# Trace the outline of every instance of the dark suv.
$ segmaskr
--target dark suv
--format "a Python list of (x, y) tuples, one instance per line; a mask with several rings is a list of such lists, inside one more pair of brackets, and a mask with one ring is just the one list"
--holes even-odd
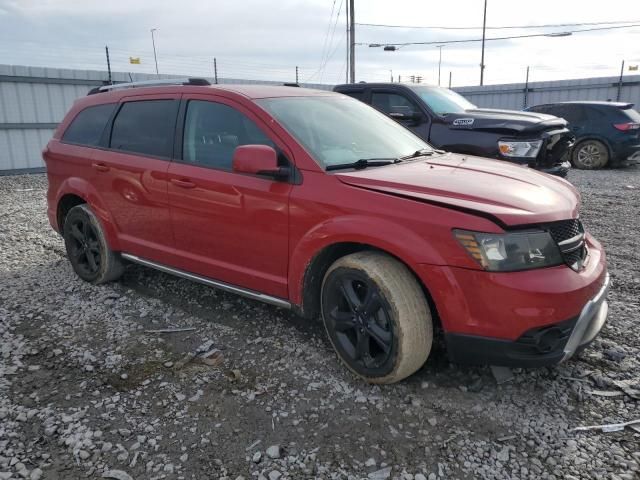
[(569, 122), (569, 127), (576, 137), (576, 142), (571, 155), (571, 161), (576, 168), (585, 169), (597, 169), (606, 166), (619, 166), (640, 161), (640, 113), (633, 109), (633, 103), (607, 102), (561, 102), (563, 103), (546, 104), (530, 107), (529, 111), (554, 115), (563, 118)]
[(452, 90), (433, 86), (393, 83), (361, 83), (334, 86), (334, 91), (345, 94), (371, 105), (391, 117), (435, 147), (452, 152), (498, 159), (525, 165), (552, 174), (565, 177), (569, 169), (568, 151), (572, 144), (573, 137), (567, 127), (567, 121), (549, 115), (527, 112), (491, 109), (480, 109)]

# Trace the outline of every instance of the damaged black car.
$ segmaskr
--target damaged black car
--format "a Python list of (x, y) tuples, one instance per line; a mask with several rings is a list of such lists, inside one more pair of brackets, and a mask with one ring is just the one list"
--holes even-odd
[(529, 112), (478, 108), (456, 92), (445, 88), (416, 84), (383, 83), (338, 84), (333, 91), (347, 95), (371, 105), (394, 119), (437, 148), (452, 152), (494, 158), (524, 165), (551, 174), (566, 177), (570, 166), (568, 159), (574, 138), (565, 120), (551, 115)]

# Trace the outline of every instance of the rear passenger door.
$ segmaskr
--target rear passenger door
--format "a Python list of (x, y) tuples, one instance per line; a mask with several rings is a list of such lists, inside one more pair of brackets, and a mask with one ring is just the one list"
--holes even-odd
[(289, 196), (292, 184), (254, 175), (236, 173), (232, 171), (232, 157), (237, 146), (252, 144), (266, 144), (281, 151), (281, 162), (287, 162), (285, 147), (251, 111), (223, 97), (193, 95), (184, 97), (178, 126), (176, 159), (169, 169), (169, 199), (171, 207), (171, 220), (178, 256), (178, 268), (204, 276), (281, 298), (287, 298)]
[(550, 109), (548, 113), (564, 119), (569, 123), (568, 127), (576, 137), (583, 135), (587, 128), (587, 123), (588, 121), (584, 106), (577, 104), (572, 104), (568, 103), (566, 104), (558, 105)]
[(115, 225), (122, 250), (135, 255), (165, 263), (173, 245), (168, 204), (167, 181), (167, 172), (173, 152), (174, 131), (179, 105), (179, 94), (163, 94), (126, 97), (122, 100), (106, 134), (106, 148), (95, 151), (91, 164), (95, 173), (94, 184), (103, 200)]

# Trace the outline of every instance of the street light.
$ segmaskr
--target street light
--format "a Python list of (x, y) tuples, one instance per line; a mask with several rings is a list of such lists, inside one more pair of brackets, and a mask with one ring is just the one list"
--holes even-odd
[(158, 77), (159, 76), (157, 59), (155, 43), (154, 33), (157, 29), (158, 28), (153, 28), (149, 31), (151, 31), (152, 41), (154, 56), (156, 73)]
[(435, 46), (439, 49), (439, 54), (438, 73), (438, 86), (442, 85), (441, 84), (441, 73), (442, 53), (442, 48), (446, 46), (444, 45), (439, 45)]

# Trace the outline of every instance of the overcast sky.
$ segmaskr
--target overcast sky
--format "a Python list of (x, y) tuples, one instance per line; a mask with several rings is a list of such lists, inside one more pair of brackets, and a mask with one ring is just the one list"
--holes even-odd
[[(109, 45), (113, 71), (155, 72), (150, 29), (156, 28), (156, 43), (160, 73), (202, 75), (213, 75), (213, 57), (217, 58), (219, 75), (225, 77), (294, 81), (296, 65), (300, 68), (300, 81), (335, 83), (345, 81), (345, 0), (275, 0), (179, 0), (0, 0), (0, 63), (104, 70), (106, 66), (104, 46)], [(544, 37), (487, 42), (485, 58), (485, 84), (524, 82), (526, 66), (531, 66), (530, 81), (618, 75), (622, 59), (633, 65), (640, 64), (640, 27), (625, 29), (583, 33), (553, 38)], [(498, 26), (617, 21), (640, 24), (640, 0), (538, 0), (532, 1), (488, 0), (487, 26)], [(356, 0), (356, 22), (382, 24), (454, 27), (482, 27), (483, 0)], [(363, 45), (356, 47), (356, 81), (384, 81), (397, 76), (422, 75), (429, 84), (438, 82), (438, 49), (434, 46), (406, 46), (392, 53)], [(356, 41), (364, 44), (442, 41), (481, 38), (481, 30), (448, 30), (391, 28), (356, 26)], [(477, 85), (479, 81), (480, 42), (446, 45), (442, 52), (442, 83), (447, 84), (451, 71), (454, 86)], [(487, 30), (487, 38), (579, 29), (592, 27), (565, 27), (553, 29)], [(129, 57), (140, 57), (141, 65), (130, 65)]]

